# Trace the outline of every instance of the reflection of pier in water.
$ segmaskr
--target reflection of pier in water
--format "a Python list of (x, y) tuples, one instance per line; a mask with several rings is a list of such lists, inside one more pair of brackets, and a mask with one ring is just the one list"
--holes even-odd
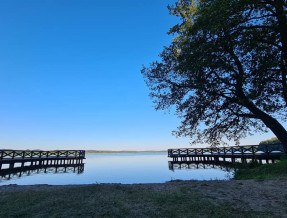
[(12, 168), (1, 169), (0, 172), (0, 182), (4, 180), (9, 180), (15, 178), (19, 178), (25, 176), (29, 176), (37, 174), (42, 174), (53, 173), (51, 174), (60, 173), (73, 173), (80, 174), (84, 172), (84, 165), (83, 163), (73, 164), (68, 164), (66, 163), (62, 164), (55, 162), (48, 162), (48, 161), (40, 165), (36, 165), (22, 166)]
[(221, 169), (226, 171), (229, 172), (234, 169), (234, 163), (227, 161), (217, 161), (219, 162), (211, 161), (203, 161), (199, 160), (197, 161), (168, 161), (169, 169), (170, 170), (175, 171), (173, 170), (188, 169)]

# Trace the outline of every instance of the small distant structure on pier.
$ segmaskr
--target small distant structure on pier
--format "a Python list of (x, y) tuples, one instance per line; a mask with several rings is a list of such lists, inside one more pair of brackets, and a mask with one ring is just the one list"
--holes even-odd
[[(34, 166), (41, 166), (72, 165), (76, 165), (83, 164), (83, 160), (85, 159), (85, 150), (58, 150), (50, 151), (28, 150), (0, 150), (0, 172), (4, 170), (6, 171), (8, 170), (13, 171), (14, 168), (25, 168), (27, 165), (31, 167)], [(3, 167), (8, 166), (9, 167)]]
[(229, 162), (234, 163), (238, 161), (242, 163), (250, 161), (257, 161), (261, 163), (264, 161), (267, 163), (271, 162), (273, 163), (277, 160), (279, 160), (282, 155), (286, 154), (283, 147), (279, 145), (278, 146), (260, 145), (252, 145), (238, 146), (222, 147), (200, 148), (190, 148), (172, 149), (168, 149), (168, 157), (172, 158), (171, 164), (181, 162), (206, 162), (210, 163)]

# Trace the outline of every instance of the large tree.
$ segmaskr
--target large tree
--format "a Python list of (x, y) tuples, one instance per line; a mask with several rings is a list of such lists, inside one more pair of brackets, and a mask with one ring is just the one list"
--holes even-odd
[(222, 143), (222, 139), (235, 140), (238, 144), (240, 139), (255, 131), (264, 131), (268, 128), (275, 134), (282, 143), (287, 152), (287, 132), (281, 123), (286, 121), (287, 97), (287, 0), (180, 0), (174, 5), (169, 7), (170, 13), (179, 17), (182, 21), (170, 29), (170, 34), (174, 34), (173, 42), (160, 53), (161, 61), (155, 61), (148, 67), (143, 67), (142, 72), (148, 85), (151, 90), (150, 94), (156, 105), (156, 109), (165, 109), (175, 106), (177, 114), (182, 118), (182, 122), (175, 134), (179, 136), (191, 136), (194, 143), (203, 142), (215, 145)]

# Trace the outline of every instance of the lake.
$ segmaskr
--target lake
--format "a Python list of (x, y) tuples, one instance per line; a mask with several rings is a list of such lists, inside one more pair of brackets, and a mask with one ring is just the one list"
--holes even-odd
[(184, 165), (178, 170), (178, 166), (174, 166), (174, 170), (171, 170), (168, 162), (171, 158), (167, 158), (167, 152), (157, 153), (129, 153), (107, 154), (87, 154), (84, 162), (84, 166), (80, 166), (75, 168), (71, 167), (66, 168), (62, 167), (57, 168), (37, 169), (21, 173), (21, 177), (19, 177), (20, 173), (5, 176), (0, 179), (0, 185), (7, 185), (11, 184), (24, 185), (42, 184), (57, 185), (80, 184), (114, 183), (130, 184), (139, 183), (161, 183), (173, 180), (227, 180), (233, 177), (233, 171), (229, 172), (227, 170), (219, 168), (215, 166), (205, 165), (194, 166), (189, 169)]

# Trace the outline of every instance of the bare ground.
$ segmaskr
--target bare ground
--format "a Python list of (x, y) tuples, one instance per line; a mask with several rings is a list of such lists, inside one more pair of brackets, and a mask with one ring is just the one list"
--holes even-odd
[(270, 211), (277, 217), (287, 217), (287, 177), (274, 180), (241, 180), (219, 181), (188, 181), (170, 182), (162, 184), (135, 184), (131, 185), (111, 184), (80, 185), (68, 185), (62, 186), (40, 185), (22, 186), (14, 185), (0, 186), (0, 193), (6, 192), (16, 192), (33, 190), (34, 191), (51, 190), (82, 187), (91, 186), (103, 186), (106, 188), (110, 186), (136, 187), (137, 189), (146, 190), (164, 193), (179, 190), (191, 190), (197, 193), (204, 198), (206, 198), (214, 203), (219, 205), (226, 202), (243, 211), (257, 211), (259, 212)]

